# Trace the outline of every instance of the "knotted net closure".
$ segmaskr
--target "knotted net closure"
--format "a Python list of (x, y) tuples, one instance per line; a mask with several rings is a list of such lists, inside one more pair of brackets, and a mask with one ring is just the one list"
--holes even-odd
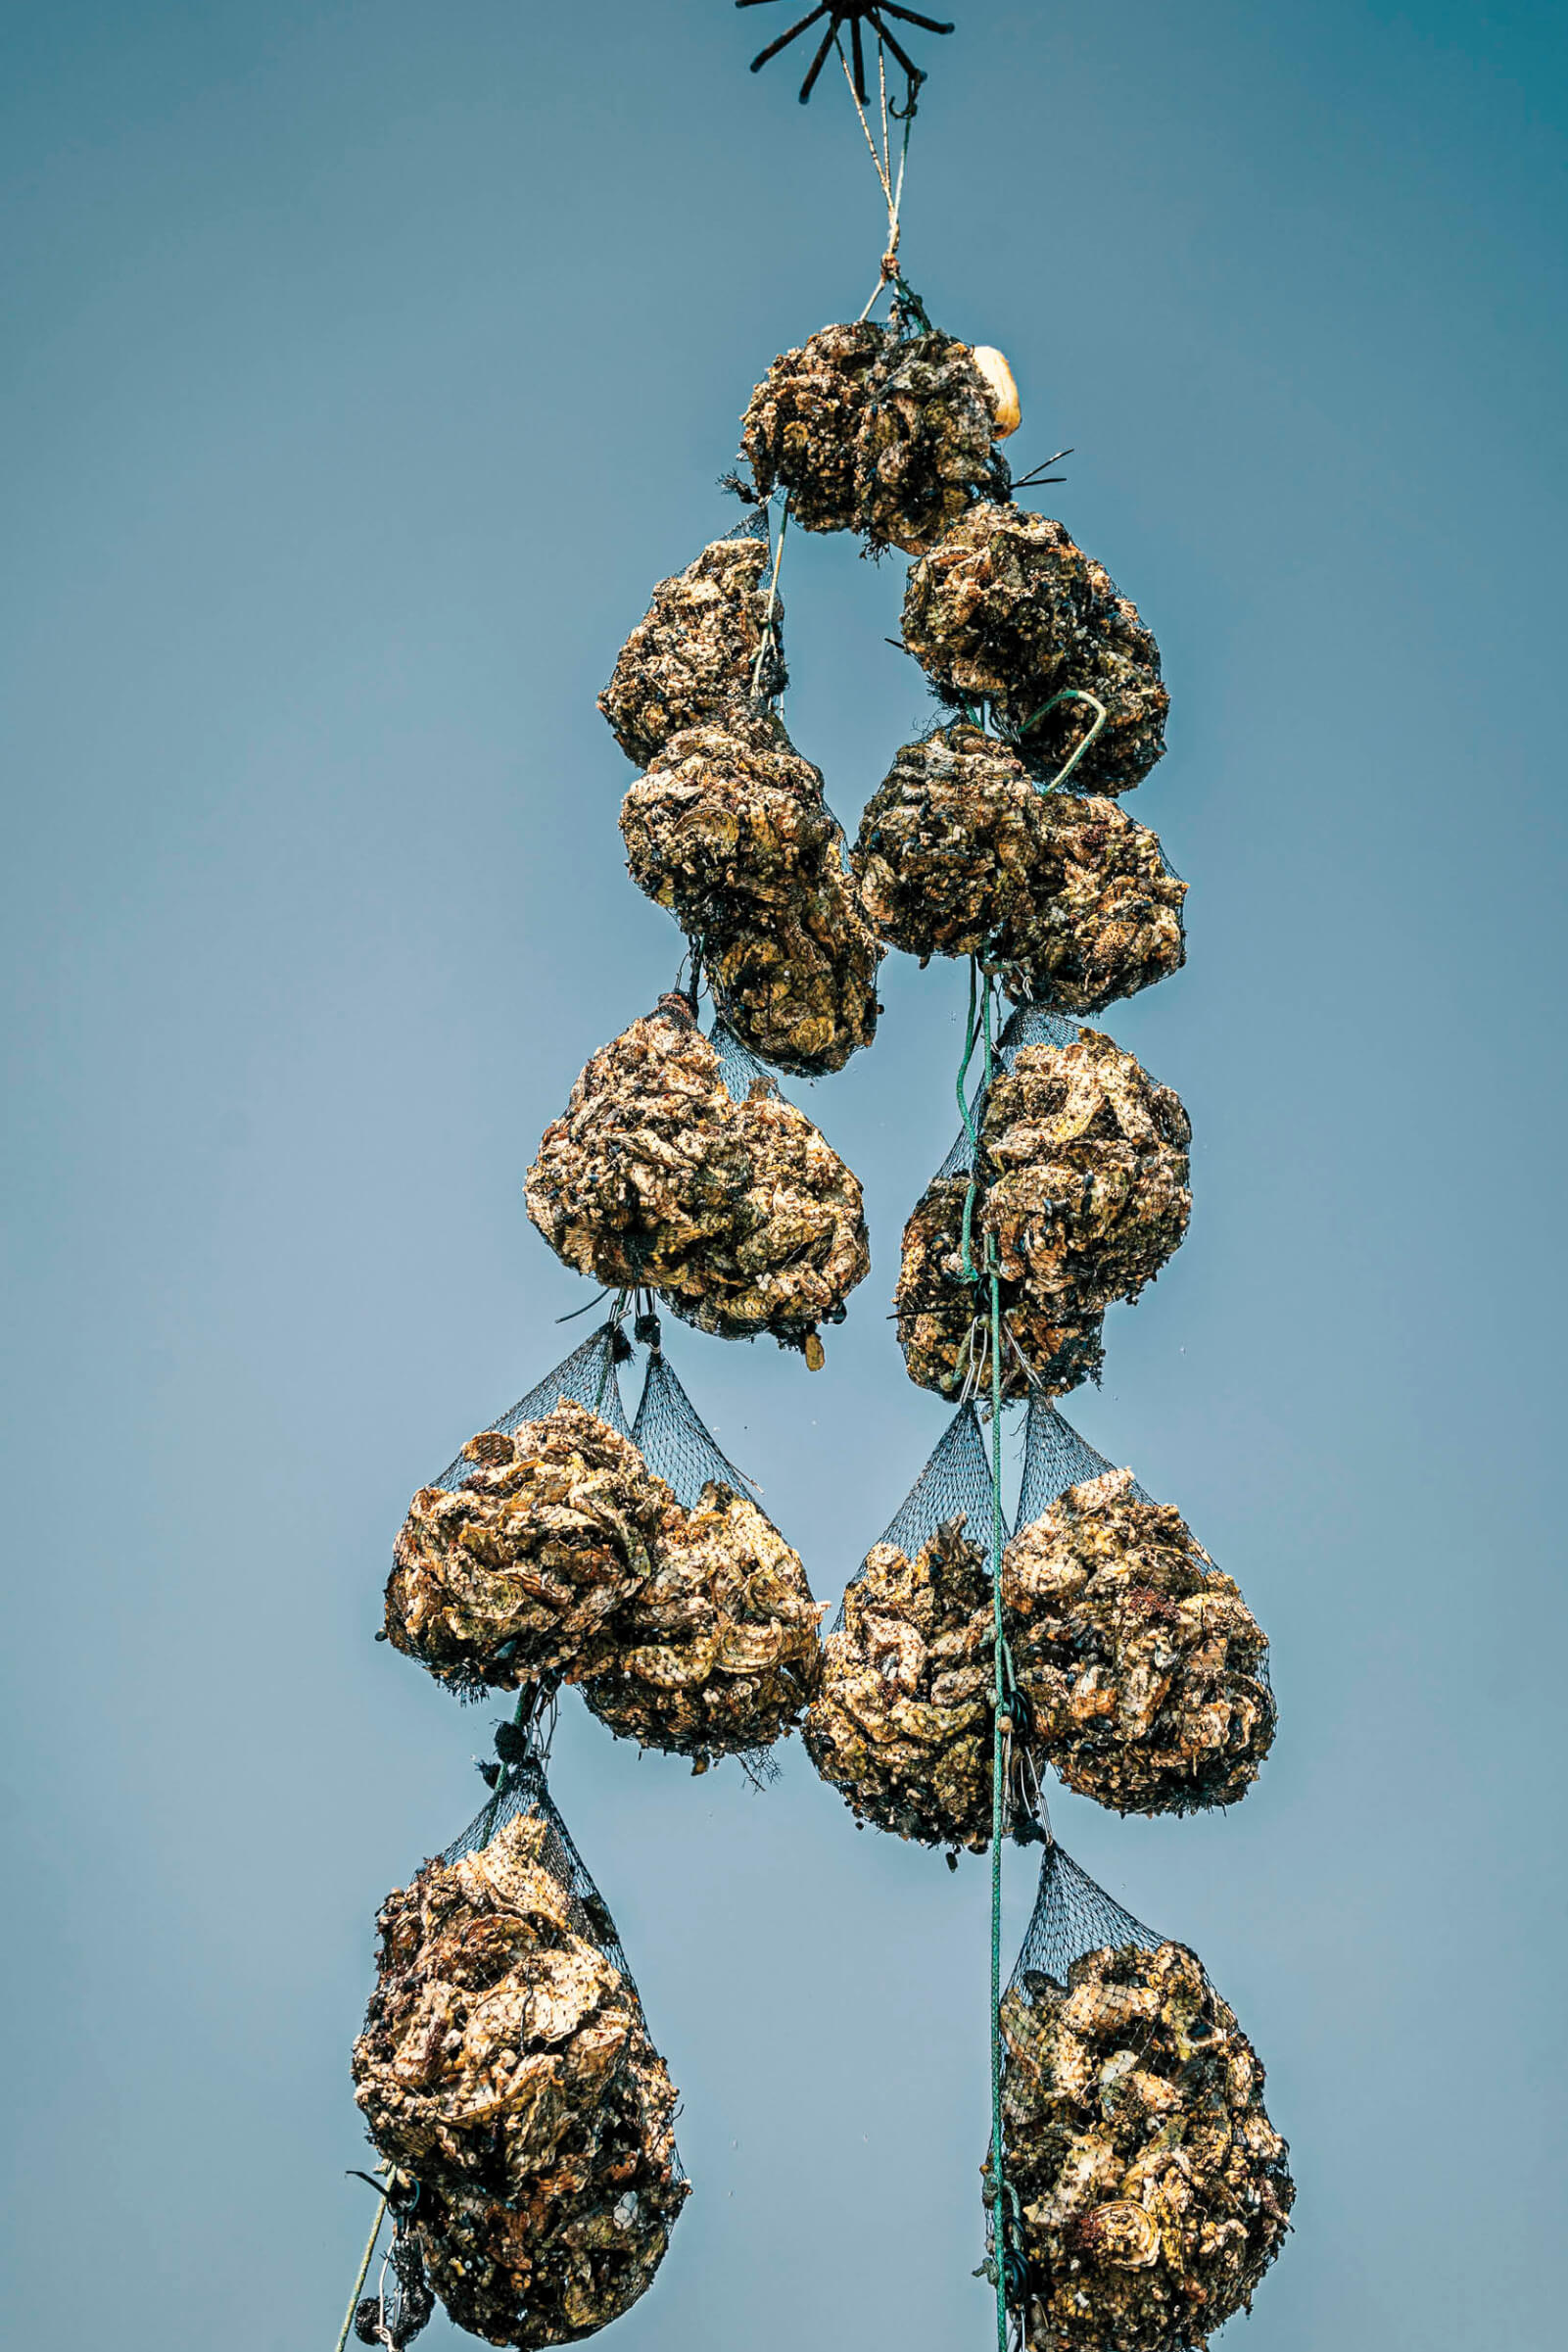
[[(1000, 2010), (1006, 2242), (1022, 2256), (1025, 2341), (1042, 2352), (1201, 2352), (1213, 2329), (1246, 2306), (1282, 2244), (1294, 2196), (1286, 2144), (1267, 2119), (1262, 2063), (1194, 1953), (1134, 1920), (1051, 1841), (1044, 1855), (1034, 1912)], [(991, 2156), (981, 2172), (994, 2233)]]
[(862, 902), (881, 940), (926, 962), (933, 955), (974, 957), (1018, 999), (1063, 1013), (1091, 1013), (1153, 984), (1180, 967), (1185, 955), (1182, 908), (1187, 887), (1169, 868), (1157, 836), (1106, 798), (1068, 790), (1042, 791), (1015, 750), (973, 724), (943, 727), (905, 746), (864, 812), (852, 859)]
[(540, 1758), (521, 1732), (498, 1741), (505, 1767), (497, 1793), (466, 1831), (381, 1908), (377, 1986), (353, 2056), (356, 2094), (378, 2152), (402, 2180), (419, 2184), (410, 2219), (428, 2280), (455, 2323), (497, 2343), (528, 2347), (565, 2343), (619, 2317), (649, 2285), (689, 2189), (673, 2139), (676, 2091), (654, 2047), (610, 1916), (549, 1798)]
[(618, 1736), (689, 1758), (698, 1772), (731, 1753), (761, 1775), (768, 1749), (795, 1726), (817, 1678), (819, 1616), (802, 1564), (713, 1439), (660, 1350), (654, 1319), (640, 1318), (639, 1332), (652, 1344), (634, 1432), (625, 1436), (576, 1399), (590, 1393), (611, 1396), (618, 1348), (631, 1352), (614, 1318), (547, 1380), (497, 1426), (471, 1440), (442, 1485), (419, 1490), (398, 1540), (387, 1593), (386, 1631), (393, 1644), (462, 1694), (520, 1687), (535, 1709), (564, 1681), (580, 1685), (588, 1707)]
[(807, 531), (861, 531), (874, 550), (893, 545), (910, 553), (930, 547), (987, 487), (994, 490), (1008, 477), (992, 446), (1018, 423), (1012, 381), (976, 360), (974, 348), (932, 328), (901, 283), (893, 323), (831, 324), (776, 360), (752, 395), (742, 420), (741, 446), (761, 497), (781, 486), (788, 492), (790, 513)]
[[(1071, 776), (1075, 790), (1115, 796), (1138, 785), (1162, 756), (1169, 696), (1162, 681), (1158, 646), (1129, 600), (1119, 596), (1103, 566), (1079, 550), (1062, 524), (1009, 504), (986, 502), (971, 506), (912, 569), (903, 608), (902, 639), (943, 700), (959, 709), (988, 703), (994, 723), (1035, 774), (1052, 779), (1082, 749)], [(1104, 726), (1095, 725), (1087, 696), (1105, 707)]]
[(706, 546), (686, 570), (657, 584), (648, 611), (627, 641), (597, 703), (628, 757), (644, 769), (680, 731), (732, 717), (741, 722), (760, 713), (788, 686), (783, 651), (783, 611), (764, 524), (761, 538), (748, 525)]
[(1271, 1745), (1278, 1716), (1269, 1682), (1267, 1642), (1234, 1581), (1215, 1566), (1176, 1511), (1154, 1501), (1127, 1469), (1116, 1468), (1082, 1440), (1044, 1397), (1030, 1402), (1018, 1529), (1002, 1558), (1002, 1599), (1018, 1682), (1027, 1704), (1030, 1740), (1069, 1788), (1122, 1813), (1184, 1812), (1234, 1803), (1251, 1787)]
[(842, 1320), (848, 1293), (869, 1272), (869, 1251), (860, 1183), (803, 1113), (765, 1086), (736, 1103), (725, 1083), (713, 1044), (698, 1032), (686, 999), (672, 995), (593, 1056), (574, 1087), (566, 1113), (547, 1128), (525, 1187), (529, 1216), (559, 1257), (613, 1290), (654, 1290), (678, 1317), (721, 1337), (749, 1338), (764, 1332), (821, 1362), (820, 1323)]
[(974, 1407), (959, 1412), (886, 1530), (852, 1578), (823, 1654), (820, 1688), (806, 1714), (802, 1737), (818, 1772), (843, 1795), (858, 1819), (925, 1844), (983, 1850), (991, 1840), (994, 1640), (990, 1557), (993, 1525), (992, 1473)]
[(646, 894), (673, 913), (696, 948), (722, 1018), (753, 1050), (778, 1066), (806, 1076), (835, 1071), (874, 1037), (879, 1011), (875, 983), (881, 950), (863, 913), (849, 873), (843, 832), (826, 804), (821, 772), (796, 752), (780, 717), (754, 707), (673, 735), (625, 798), (620, 819), (632, 878)]

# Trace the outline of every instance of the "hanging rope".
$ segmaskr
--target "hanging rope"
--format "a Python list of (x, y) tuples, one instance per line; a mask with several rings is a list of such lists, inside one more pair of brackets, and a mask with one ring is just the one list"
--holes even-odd
[(895, 108), (891, 114), (902, 122), (902, 134), (895, 171), (892, 147), (884, 48), (880, 33), (878, 40), (878, 69), (880, 146), (872, 128), (840, 38), (834, 33), (834, 46), (887, 209), (886, 242), (876, 286), (856, 321), (864, 322), (886, 285), (899, 281), (898, 251), (901, 232), (900, 216), (914, 104), (899, 118)]
[(971, 1171), (962, 1228), (962, 1269), (965, 1278), (984, 1287), (990, 1366), (992, 1520), (990, 1538), (993, 1608), (993, 1717), (991, 1868), (990, 2012), (992, 2238), (990, 2268), (995, 2283), (998, 2352), (1008, 2352), (1008, 2283), (1007, 2188), (1004, 2170), (1002, 2088), (1003, 2049), (1000, 2015), (1002, 1992), (1002, 1857), (1012, 1723), (1010, 1705), (1012, 1673), (1002, 1609), (1002, 1562), (1005, 1535), (1002, 1490), (1002, 1318), (996, 1235), (985, 1234), (982, 1266), (976, 1267), (973, 1252), (973, 1217), (978, 1191), (980, 1145), (967, 1088), (968, 1073), (977, 1047), (982, 1050), (981, 1082), (975, 1100), (984, 1102), (994, 1079), (993, 984), (972, 957), (965, 1049), (956, 1083), (959, 1106), (971, 1146)]
[(383, 2190), (378, 2199), (373, 2225), (351, 2295), (347, 2312), (334, 2352), (344, 2352), (353, 2327), (363, 2287), (368, 2274), (389, 2203), (387, 2192)]
[(789, 504), (787, 491), (784, 499), (771, 577), (763, 629), (751, 681), (751, 696), (754, 700), (758, 696), (766, 660), (775, 640), (775, 618), (778, 600), (779, 583), (789, 517)]

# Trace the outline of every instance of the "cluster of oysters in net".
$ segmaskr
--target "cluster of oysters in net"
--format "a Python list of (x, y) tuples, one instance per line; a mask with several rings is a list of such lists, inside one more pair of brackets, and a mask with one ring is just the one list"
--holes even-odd
[(1168, 869), (1156, 836), (1103, 796), (1040, 790), (1015, 750), (973, 725), (960, 721), (904, 746), (863, 814), (852, 863), (865, 911), (882, 942), (927, 961), (932, 955), (977, 958), (983, 969), (999, 975), (1010, 996), (1063, 1013), (1091, 1014), (1164, 978), (1185, 961), (1182, 908), (1187, 886)]
[(671, 911), (700, 950), (716, 1004), (727, 1025), (753, 1052), (783, 1068), (810, 1076), (838, 1069), (876, 1033), (879, 943), (860, 908), (847, 866), (842, 831), (825, 803), (822, 774), (796, 751), (767, 697), (782, 688), (782, 601), (760, 585), (768, 557), (766, 542), (747, 538), (715, 542), (682, 574), (657, 586), (649, 611), (623, 649), (601, 703), (624, 747), (646, 771), (627, 793), (620, 820), (632, 878), (646, 894)]
[(1286, 2146), (1264, 2112), (1263, 2070), (1245, 2034), (1190, 1950), (1167, 1941), (1154, 1949), (1098, 1947), (1072, 1962), (1066, 1983), (1025, 1968), (1001, 2004), (1005, 2178), (1022, 2209), (1022, 2249), (1027, 2268), (1027, 2342), (1039, 2352), (1202, 2352), (1212, 2331), (1244, 2307), (1281, 2247), (1294, 2195)]
[(357, 2099), (382, 2159), (421, 2185), (414, 2219), (429, 2280), (455, 2321), (493, 2342), (528, 2347), (567, 2343), (618, 2318), (649, 2285), (688, 2191), (674, 2153), (675, 2089), (648, 2037), (636, 1991), (600, 1947), (584, 1908), (550, 1863), (546, 1816), (534, 1810), (519, 1813), (481, 1849), (451, 1863), (434, 1859), (382, 1906), (377, 1985), (353, 2058)]
[(858, 1819), (921, 1843), (984, 1849), (990, 1842), (992, 1819), (993, 1599), (985, 1553), (958, 1517), (942, 1525), (910, 1557), (891, 1542), (875, 1546), (844, 1594), (843, 1624), (825, 1641), (820, 1683), (802, 1725), (803, 1741), (821, 1776), (841, 1791)]
[(1003, 1396), (1064, 1393), (1100, 1368), (1102, 1313), (1111, 1302), (1133, 1299), (1181, 1243), (1189, 1217), (1188, 1122), (1178, 1098), (1103, 1033), (1084, 1029), (1069, 1045), (1024, 1045), (993, 1080), (984, 1104), (973, 1190), (970, 1173), (939, 1175), (927, 1188), (906, 1224), (895, 1302), (898, 1334), (911, 1379), (950, 1396), (990, 1377), (985, 1320), (990, 1301), (965, 1268), (964, 1220), (970, 1210), (970, 1269), (981, 1267), (988, 1243), (994, 1250), (1007, 1341), (1001, 1371)]
[(1177, 1811), (1234, 1803), (1255, 1780), (1274, 1735), (1275, 1709), (1267, 1680), (1267, 1642), (1234, 1581), (1215, 1567), (1174, 1509), (1138, 1497), (1127, 1469), (1113, 1469), (1070, 1488), (1007, 1546), (1002, 1561), (1002, 1601), (1017, 1681), (1025, 1701), (1030, 1740), (1072, 1790), (1124, 1813)]
[(893, 546), (912, 553), (930, 546), (998, 474), (992, 447), (1018, 425), (1017, 394), (1005, 362), (987, 347), (976, 349), (933, 329), (903, 336), (892, 326), (864, 321), (829, 326), (776, 360), (753, 394), (742, 420), (742, 450), (764, 498), (778, 485), (789, 492), (791, 517), (809, 531), (859, 530), (875, 548)]
[(1074, 789), (1115, 796), (1138, 786), (1162, 755), (1168, 700), (1154, 638), (1097, 561), (1080, 551), (1061, 524), (1009, 504), (981, 501), (971, 507), (911, 570), (903, 610), (903, 641), (942, 699), (957, 707), (988, 701), (994, 720), (1035, 775), (1055, 778), (1084, 744), (1097, 720), (1089, 696), (1105, 707), (1105, 722), (1071, 771)]
[(750, 1499), (713, 1482), (688, 1511), (631, 1442), (580, 1404), (564, 1401), (542, 1419), (471, 1438), (461, 1458), (474, 1466), (457, 1488), (428, 1487), (416, 1494), (396, 1545), (386, 1603), (386, 1629), (392, 1644), (460, 1690), (579, 1683), (589, 1707), (618, 1735), (705, 1765), (714, 1758), (765, 1750), (797, 1723), (818, 1670), (818, 1609), (798, 1557)]
[(861, 1186), (811, 1121), (761, 1080), (741, 1103), (731, 1100), (713, 1045), (698, 1032), (684, 998), (671, 996), (593, 1056), (573, 1089), (567, 1111), (547, 1128), (526, 1182), (527, 1213), (559, 1257), (606, 1288), (654, 1290), (681, 1319), (721, 1337), (745, 1339), (765, 1332), (820, 1361), (819, 1324), (842, 1320), (847, 1296), (870, 1269)]

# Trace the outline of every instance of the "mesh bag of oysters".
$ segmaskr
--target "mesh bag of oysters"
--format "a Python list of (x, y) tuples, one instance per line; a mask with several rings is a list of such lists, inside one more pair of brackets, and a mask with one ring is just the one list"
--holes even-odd
[(1187, 1149), (1191, 1130), (1179, 1100), (1101, 1032), (1079, 1030), (1031, 1005), (1018, 1010), (1002, 1034), (993, 1077), (972, 1112), (977, 1142), (961, 1139), (926, 1189), (906, 1224), (894, 1305), (906, 1368), (917, 1384), (961, 1397), (978, 1383), (989, 1390), (989, 1283), (976, 1286), (975, 1272), (989, 1247), (998, 1268), (1004, 1330), (1002, 1394), (1009, 1399), (1030, 1393), (1063, 1394), (1101, 1369), (1103, 1311), (1115, 1301), (1134, 1299), (1181, 1242), (1190, 1213)]
[(790, 516), (809, 532), (859, 531), (876, 548), (893, 546), (912, 553), (930, 547), (981, 493), (1007, 479), (994, 445), (1015, 430), (1020, 420), (1017, 389), (1004, 358), (990, 346), (972, 347), (931, 327), (918, 304), (900, 284), (892, 323), (831, 324), (776, 360), (752, 395), (742, 419), (741, 444), (758, 491), (766, 499), (778, 486), (788, 492)]
[(699, 952), (719, 1015), (741, 1040), (769, 1062), (806, 1076), (835, 1071), (875, 1035), (879, 1008), (875, 986), (881, 947), (864, 915), (849, 872), (842, 831), (827, 806), (821, 772), (794, 749), (780, 716), (752, 703), (673, 735), (626, 795), (620, 819), (631, 874), (641, 890), (673, 913)]
[(1186, 957), (1182, 911), (1187, 886), (1170, 870), (1157, 836), (1103, 795), (1040, 788), (1015, 747), (961, 720), (905, 745), (864, 812), (852, 859), (865, 913), (882, 943), (919, 957), (975, 957), (984, 971), (998, 975), (1011, 997), (1062, 1013), (1090, 1014), (1155, 984), (1180, 967)]
[[(1032, 1919), (1001, 2007), (1004, 2236), (1009, 2255), (1022, 2261), (1024, 2338), (1032, 2352), (1202, 2352), (1213, 2330), (1245, 2307), (1283, 2244), (1294, 2195), (1286, 2144), (1267, 2119), (1262, 2063), (1189, 1948), (1159, 1937), (1125, 1912), (1052, 1842), (1047, 1847)], [(982, 2177), (995, 2248), (994, 2170), (988, 2154)]]
[(619, 1400), (617, 1351), (632, 1351), (614, 1318), (493, 1427), (471, 1439), (439, 1482), (416, 1493), (397, 1541), (386, 1599), (386, 1637), (459, 1693), (518, 1688), (535, 1713), (563, 1682), (579, 1685), (588, 1707), (618, 1736), (690, 1758), (696, 1771), (733, 1753), (757, 1772), (769, 1748), (797, 1725), (817, 1676), (819, 1615), (803, 1567), (705, 1428), (658, 1346), (656, 1320), (646, 1317), (638, 1328), (653, 1342), (643, 1395), (630, 1431)]
[(837, 1621), (824, 1644), (820, 1683), (803, 1722), (803, 1741), (820, 1775), (838, 1789), (858, 1819), (926, 1845), (983, 1851), (991, 1843), (995, 1605), (989, 1568), (993, 1540), (993, 1489), (983, 1435), (973, 1404), (956, 1416), (905, 1501), (847, 1587)]
[(619, 2318), (650, 2284), (688, 2192), (672, 2132), (677, 2093), (647, 2033), (640, 1999), (611, 1920), (549, 1798), (540, 1757), (522, 1732), (497, 1742), (504, 1759), (496, 1793), (467, 1831), (382, 1905), (377, 1982), (353, 2060), (356, 2094), (376, 2150), (401, 2183), (417, 2184), (410, 2225), (428, 2282), (456, 2324), (496, 2344), (534, 2347), (570, 2342)]
[(1061, 524), (1004, 502), (983, 501), (970, 505), (912, 568), (903, 607), (902, 638), (940, 699), (959, 712), (988, 705), (993, 722), (1034, 775), (1053, 780), (1070, 766), (1074, 790), (1115, 797), (1138, 786), (1164, 753), (1167, 696), (1155, 639), (1098, 562), (1080, 551)]
[(821, 1364), (820, 1324), (842, 1320), (848, 1295), (870, 1269), (861, 1185), (811, 1122), (759, 1074), (743, 1100), (733, 1099), (715, 1045), (699, 1032), (687, 998), (672, 994), (591, 1058), (575, 1086), (565, 1113), (547, 1128), (526, 1182), (527, 1213), (561, 1260), (611, 1289), (655, 1291), (678, 1317), (721, 1337), (751, 1338), (765, 1332)]
[(1117, 1468), (1082, 1440), (1046, 1398), (1030, 1399), (1017, 1530), (1002, 1557), (1002, 1600), (1017, 1683), (1026, 1705), (1030, 1747), (1071, 1789), (1122, 1813), (1189, 1812), (1238, 1802), (1255, 1780), (1272, 1743), (1277, 1715), (1269, 1679), (1267, 1641), (1233, 1580), (1217, 1568), (1174, 1509), (1155, 1502), (1124, 1468)]
[(783, 650), (783, 606), (771, 578), (773, 564), (765, 521), (759, 515), (704, 549), (685, 571), (656, 585), (649, 610), (623, 647), (598, 705), (629, 759), (641, 769), (650, 765), (672, 738), (688, 730), (762, 708), (788, 685)]

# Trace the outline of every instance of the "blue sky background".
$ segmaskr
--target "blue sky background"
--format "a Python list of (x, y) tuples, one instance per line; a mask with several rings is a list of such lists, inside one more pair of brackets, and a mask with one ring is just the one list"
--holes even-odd
[[(856, 312), (876, 273), (882, 210), (841, 88), (794, 106), (796, 72), (744, 66), (780, 11), (384, 0), (6, 10), (1, 181), (10, 2305), (19, 2342), (59, 2352), (329, 2352), (367, 2217), (347, 2067), (384, 1892), (446, 1841), (480, 1796), (489, 1710), (459, 1709), (369, 1637), (408, 1494), (585, 1327), (554, 1326), (585, 1293), (527, 1224), (520, 1180), (588, 1052), (643, 1008), (674, 969), (678, 941), (625, 880), (614, 817), (630, 774), (593, 699), (651, 586), (735, 518), (716, 489), (752, 380), (781, 348)], [(1190, 967), (1107, 1025), (1176, 1085), (1194, 1115), (1196, 1209), (1190, 1240), (1158, 1286), (1109, 1324), (1105, 1388), (1072, 1416), (1178, 1506), (1246, 1591), (1274, 1641), (1277, 1751), (1231, 1815), (1122, 1823), (1064, 1798), (1063, 1843), (1134, 1911), (1198, 1946), (1268, 2065), (1300, 2183), (1296, 2236), (1225, 2338), (1261, 2352), (1547, 2352), (1560, 2339), (1564, 779), (1563, 14), (1545, 7), (1127, 3), (1093, 14), (955, 0), (912, 150), (904, 260), (950, 330), (1002, 344), (1034, 459), (1072, 443), (1059, 513), (1155, 628), (1174, 698), (1170, 753), (1132, 804), (1190, 879)], [(613, 1745), (573, 1702), (557, 1742), (556, 1793), (634, 1955), (698, 2188), (624, 2352), (982, 2343), (978, 2208), (986, 2111), (986, 1873), (864, 1834), (794, 1745), (762, 1797)], [(676, 1336), (673, 1357), (830, 1601), (945, 1422), (904, 1376), (886, 1318), (903, 1216), (949, 1139), (962, 975), (885, 966), (879, 1042), (840, 1078), (797, 1092), (866, 1180), (874, 1273), (817, 1377), (773, 1350)], [(902, 566), (797, 540), (786, 572), (792, 725), (852, 825), (927, 704), (893, 651)], [(1010, 1939), (1028, 1910), (1028, 1858), (1010, 1856)]]

